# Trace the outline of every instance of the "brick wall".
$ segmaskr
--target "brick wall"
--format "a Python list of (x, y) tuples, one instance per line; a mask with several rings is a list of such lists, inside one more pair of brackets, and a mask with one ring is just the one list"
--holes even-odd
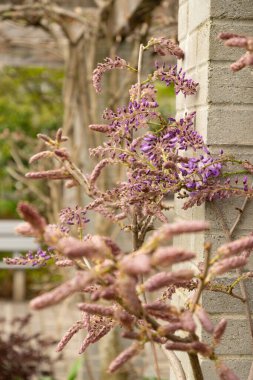
[[(241, 56), (241, 50), (223, 47), (223, 45), (217, 38), (218, 33), (224, 31), (242, 34), (252, 34), (253, 8), (253, 0), (179, 0), (179, 9), (178, 32), (180, 46), (184, 49), (186, 56), (182, 65), (189, 75), (200, 84), (198, 94), (187, 99), (179, 95), (177, 101), (177, 110), (179, 115), (187, 111), (197, 110), (196, 128), (204, 137), (212, 152), (217, 152), (222, 148), (225, 152), (238, 155), (243, 159), (253, 159), (253, 134), (252, 129), (253, 107), (253, 85), (250, 69), (245, 69), (235, 74), (230, 71), (229, 65)], [(252, 360), (252, 350), (249, 331), (244, 313), (244, 308), (240, 301), (234, 301), (232, 297), (224, 296), (208, 292), (204, 297), (202, 301), (212, 315), (213, 319), (218, 320), (225, 315), (229, 323), (222, 345), (219, 352), (231, 368), (235, 370), (241, 380), (246, 380)], [(213, 249), (225, 241), (221, 226), (210, 206), (205, 205), (185, 212), (181, 210), (182, 203), (177, 199), (176, 204), (176, 215), (184, 219), (205, 219), (211, 221), (211, 231), (207, 234), (190, 239), (177, 241), (176, 243), (184, 244), (198, 252), (202, 252), (202, 245), (204, 240), (213, 241)], [(238, 214), (236, 207), (241, 207), (242, 199), (235, 201), (218, 202), (218, 206), (222, 211), (230, 227)], [(248, 206), (245, 216), (235, 232), (235, 236), (247, 235), (252, 229), (253, 201)], [(213, 364), (206, 361), (202, 362), (204, 370), (204, 379), (217, 380)], [(253, 291), (253, 286), (247, 283), (247, 288), (252, 299)], [(187, 371), (190, 379), (190, 371), (189, 366)], [(187, 359), (183, 355), (184, 363)], [(204, 256), (200, 253), (200, 259)]]

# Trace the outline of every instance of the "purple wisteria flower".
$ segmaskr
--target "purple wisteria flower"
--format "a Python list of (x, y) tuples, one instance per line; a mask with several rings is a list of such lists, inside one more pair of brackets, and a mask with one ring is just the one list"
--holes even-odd
[(162, 66), (159, 66), (159, 63), (156, 63), (156, 69), (157, 69), (153, 74), (153, 75), (152, 79), (155, 80), (159, 79), (164, 82), (168, 86), (172, 84), (173, 82), (176, 95), (180, 92), (181, 92), (186, 96), (195, 94), (197, 91), (198, 83), (191, 79), (186, 78), (186, 73), (182, 71), (181, 67), (178, 71), (177, 65), (173, 66), (168, 65), (168, 68), (166, 68), (164, 63)]
[(79, 206), (74, 207), (76, 208), (71, 208), (69, 207), (65, 208), (60, 211), (59, 217), (61, 224), (69, 226), (73, 226), (74, 225), (80, 227), (84, 227), (85, 224), (89, 222), (89, 220), (86, 216), (87, 211), (81, 207)]
[(40, 247), (36, 252), (30, 251), (29, 250), (27, 254), (20, 256), (19, 256), (12, 258), (4, 258), (4, 262), (9, 265), (26, 266), (24, 265), (39, 266), (37, 267), (45, 266), (48, 261), (52, 258), (54, 257), (54, 252), (53, 248), (49, 247), (48, 248), (44, 250)]

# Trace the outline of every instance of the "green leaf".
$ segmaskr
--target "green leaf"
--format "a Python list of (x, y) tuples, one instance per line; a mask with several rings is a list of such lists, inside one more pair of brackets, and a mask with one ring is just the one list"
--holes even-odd
[(68, 375), (67, 380), (76, 380), (79, 372), (81, 368), (82, 364), (82, 360), (81, 359), (77, 359), (74, 363)]

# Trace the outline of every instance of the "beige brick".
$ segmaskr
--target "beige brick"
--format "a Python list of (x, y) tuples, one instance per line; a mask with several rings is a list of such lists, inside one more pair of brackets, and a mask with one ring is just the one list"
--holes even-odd
[(190, 0), (179, 0), (179, 6), (181, 6), (189, 1)]
[(210, 17), (210, 2), (213, 0), (204, 0), (206, 1), (200, 0), (190, 0), (189, 3), (189, 20), (188, 18), (189, 26), (189, 32), (193, 31), (195, 29)]
[(207, 142), (207, 134), (208, 116), (208, 109), (209, 109), (208, 105), (204, 105), (204, 106), (196, 108), (195, 110), (196, 112), (196, 127), (197, 131), (201, 134), (205, 142)]
[[(222, 314), (225, 310), (226, 314), (244, 314), (245, 310), (245, 306), (242, 301), (231, 296), (226, 294), (217, 292), (209, 291), (204, 291), (202, 298), (202, 304), (205, 308), (210, 314)], [(224, 278), (214, 281), (217, 283), (230, 286), (234, 279), (228, 278)], [(250, 295), (253, 291), (253, 285), (251, 279), (245, 281), (246, 288)], [(241, 296), (239, 285), (234, 288), (234, 293)], [(249, 297), (251, 310), (253, 310), (253, 301), (252, 297)]]
[(250, 146), (253, 145), (252, 121), (253, 117), (253, 109), (252, 105), (243, 105), (243, 107), (238, 105), (222, 105), (222, 106), (218, 104), (210, 106), (208, 117), (208, 121), (209, 127), (207, 133), (207, 144), (217, 144), (224, 145), (222, 144), (237, 145), (246, 145)]
[(252, 100), (253, 92), (253, 83), (249, 79), (251, 74), (249, 68), (242, 70), (235, 74), (229, 69), (230, 63), (222, 63), (212, 61), (210, 65), (209, 72), (209, 78), (210, 88), (208, 96), (208, 101), (211, 103), (223, 103), (250, 104)]
[[(225, 359), (224, 357), (224, 363), (232, 370), (233, 370), (236, 375), (239, 376), (240, 380), (247, 380), (252, 360), (250, 358), (246, 359), (239, 357), (235, 359), (230, 359), (226, 357)], [(211, 380), (220, 380), (220, 379), (217, 375), (215, 368), (214, 362), (209, 360), (209, 361), (205, 360), (202, 362), (202, 366), (204, 374), (204, 379)], [(220, 358), (222, 359), (222, 355)]]
[(228, 61), (228, 64), (240, 58), (241, 54), (242, 54), (242, 50), (237, 48), (225, 47), (223, 42), (217, 38), (218, 34), (225, 31), (239, 34), (244, 35), (252, 35), (252, 22), (243, 23), (239, 20), (216, 20), (214, 19), (211, 24), (210, 37), (212, 42), (210, 45), (210, 60), (217, 60)]
[[(237, 197), (232, 197), (226, 200), (216, 201), (216, 205), (222, 213), (225, 221), (229, 228), (231, 228), (239, 214), (243, 203), (244, 199)], [(237, 227), (242, 234), (245, 230), (246, 235), (252, 228), (253, 203), (253, 200), (249, 200), (248, 204), (240, 221)], [(213, 207), (212, 203), (207, 203), (206, 208), (206, 215), (211, 224), (212, 231), (216, 232), (217, 231), (221, 231), (222, 226)]]
[(206, 20), (198, 29), (197, 34), (197, 56), (196, 60), (198, 65), (208, 61), (209, 59), (210, 42), (209, 44), (210, 27), (211, 23), (210, 20)]
[(186, 99), (186, 105), (188, 108), (201, 105), (204, 106), (207, 104), (208, 90), (208, 85), (203, 85), (203, 83), (208, 83), (208, 65), (206, 64), (199, 67), (195, 65), (195, 69), (190, 71), (191, 72), (187, 75), (190, 77), (199, 84), (198, 89), (196, 95), (187, 96)]
[[(248, 330), (247, 319), (236, 319), (230, 317), (226, 317), (227, 321), (227, 326), (223, 337), (221, 341), (221, 344), (217, 347), (216, 352), (219, 355), (248, 355), (251, 351), (251, 338)], [(211, 337), (205, 332), (203, 332), (203, 340), (211, 341)], [(218, 317), (212, 318), (213, 323), (216, 324), (219, 322), (222, 317), (222, 315)]]
[(184, 64), (186, 65), (188, 71), (189, 70), (193, 68), (197, 65), (197, 39), (198, 31), (194, 31), (194, 32), (188, 35), (187, 34), (186, 41), (186, 46), (185, 56), (185, 60)]
[[(217, 39), (218, 34), (225, 31), (248, 35), (252, 34), (253, 4), (252, 0), (210, 0), (206, 1), (198, 0), (189, 0), (188, 29), (189, 33), (179, 38), (187, 55), (183, 63), (184, 70), (201, 84), (197, 96), (187, 98), (186, 103), (182, 97), (177, 100), (177, 110), (180, 115), (186, 110), (196, 110), (196, 128), (202, 135), (214, 154), (218, 154), (221, 148), (228, 154), (252, 161), (253, 153), (253, 139), (252, 126), (253, 112), (252, 99), (253, 91), (252, 87), (250, 69), (245, 69), (235, 74), (230, 71), (229, 65), (239, 58), (244, 50), (224, 47), (223, 42)], [(225, 356), (227, 364), (235, 371), (241, 380), (247, 380), (251, 359), (251, 350), (250, 335), (244, 313), (244, 305), (241, 301), (226, 295), (206, 291), (203, 296), (203, 303), (213, 316), (216, 323), (225, 314), (229, 321), (223, 341), (218, 350), (219, 354)], [(181, 236), (175, 239), (174, 244), (185, 247), (198, 253), (199, 260), (203, 260), (203, 241), (212, 241), (213, 251), (226, 241), (221, 224), (208, 204), (185, 211), (181, 209), (184, 201), (176, 199), (175, 204), (175, 213), (177, 218), (185, 220), (202, 219), (211, 220), (211, 230), (202, 234)], [(217, 205), (222, 211), (230, 227), (232, 226), (243, 201), (243, 198), (224, 200)], [(252, 230), (253, 201), (248, 204), (244, 216), (238, 225), (234, 238), (249, 234)], [(204, 379), (217, 380), (213, 363), (203, 360)], [(252, 310), (253, 306), (252, 298), (253, 286), (251, 281), (247, 281), (246, 286), (249, 293)], [(225, 279), (220, 278), (217, 280), (228, 282), (233, 280), (236, 275), (235, 271), (226, 275)], [(249, 261), (246, 270), (253, 269), (253, 256)], [(187, 362), (182, 354), (183, 364), (187, 366)], [(191, 374), (187, 372), (187, 378), (193, 379)], [(236, 287), (236, 291), (240, 295), (240, 290)], [(183, 8), (178, 15), (183, 14)]]
[(180, 24), (178, 24), (178, 37), (181, 41), (186, 35), (188, 30), (188, 2), (186, 2), (179, 6), (179, 12), (178, 16), (181, 21), (180, 20)]
[(224, 1), (216, 0), (212, 0), (211, 3), (211, 16), (217, 18), (221, 18), (222, 20), (225, 18), (238, 20), (239, 19), (245, 19), (252, 20), (253, 18), (253, 4), (252, 0), (234, 0)]

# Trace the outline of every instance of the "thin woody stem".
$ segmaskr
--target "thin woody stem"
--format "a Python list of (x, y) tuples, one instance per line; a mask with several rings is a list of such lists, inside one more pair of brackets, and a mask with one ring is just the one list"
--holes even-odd
[(245, 303), (245, 298), (242, 297), (236, 294), (232, 291), (231, 287), (227, 287), (224, 289), (218, 286), (216, 287), (212, 287), (214, 286), (210, 285), (205, 289), (208, 291), (218, 292), (226, 294), (234, 298), (238, 299), (244, 303)]
[(196, 380), (204, 380), (203, 374), (202, 371), (199, 360), (198, 355), (194, 353), (188, 353), (189, 358), (193, 372), (194, 378)]
[(138, 65), (138, 70), (137, 77), (138, 83), (137, 81), (138, 89), (137, 102), (141, 101), (140, 100), (141, 94), (141, 74), (142, 66), (142, 62), (144, 47), (141, 43), (140, 46), (139, 50)]
[[(141, 73), (142, 67), (143, 51), (143, 46), (144, 45), (140, 44), (138, 60), (137, 77), (137, 83), (138, 89), (137, 102), (141, 101), (140, 100), (141, 94)], [(134, 210), (133, 221), (133, 249), (134, 251), (138, 249), (140, 245), (139, 238), (139, 228), (137, 215), (136, 210)]]
[[(221, 223), (223, 229), (228, 241), (232, 241), (232, 235), (234, 232), (236, 228), (242, 217), (242, 215), (246, 207), (249, 198), (245, 198), (239, 215), (235, 221), (234, 224), (230, 230), (229, 229), (222, 213), (219, 207), (214, 203), (212, 203), (212, 204), (217, 216)], [(250, 305), (249, 298), (245, 284), (243, 280), (239, 282), (241, 294), (245, 302), (244, 301), (245, 307), (245, 312), (247, 319), (251, 336), (252, 348), (253, 350), (253, 321), (252, 321)], [(242, 272), (240, 268), (237, 268), (236, 271), (237, 274), (240, 278), (242, 276)]]
[(193, 302), (191, 306), (192, 313), (193, 312), (194, 312), (201, 296), (201, 294), (205, 286), (205, 283), (208, 272), (210, 261), (210, 257), (211, 251), (209, 247), (207, 247), (205, 251), (206, 251), (206, 255), (205, 257), (203, 274), (201, 276)]
[[(139, 231), (141, 226), (139, 225), (138, 220), (137, 212), (138, 211), (134, 210), (133, 215), (133, 251), (135, 251), (139, 249), (142, 243), (141, 239), (139, 237)], [(140, 44), (138, 60), (137, 79), (138, 85), (137, 83), (138, 89), (137, 102), (140, 102), (141, 94), (141, 75), (142, 65), (143, 51), (143, 46), (144, 45)], [(151, 338), (151, 347), (154, 359), (155, 368), (156, 374), (158, 380), (161, 380), (160, 372), (156, 350), (153, 340)], [(144, 298), (144, 302), (147, 303), (146, 295), (144, 292), (143, 296)], [(143, 276), (141, 280), (143, 284)], [(133, 134), (132, 137), (133, 139)]]
[(163, 352), (167, 358), (177, 380), (187, 380), (186, 375), (185, 373), (182, 365), (181, 362), (173, 351), (164, 349), (164, 346), (161, 346), (161, 348)]
[(243, 203), (241, 209), (240, 207), (240, 211), (235, 221), (233, 226), (232, 227), (229, 232), (231, 237), (232, 237), (233, 234), (242, 217), (244, 211), (248, 203), (249, 199), (250, 198), (246, 197)]
[(135, 210), (133, 217), (133, 251), (135, 251), (140, 247), (139, 236), (139, 228), (137, 214)]

